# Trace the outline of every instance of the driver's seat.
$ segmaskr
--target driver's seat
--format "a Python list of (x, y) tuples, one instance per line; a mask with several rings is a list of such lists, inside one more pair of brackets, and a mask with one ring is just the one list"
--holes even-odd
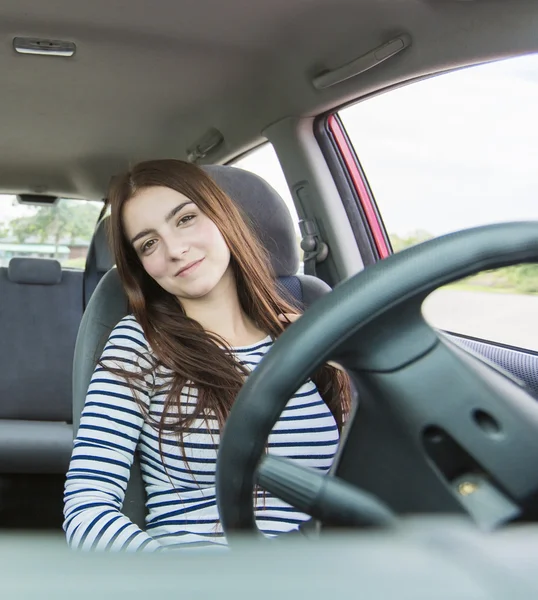
[[(205, 170), (215, 181), (242, 209), (249, 219), (269, 253), (279, 284), (290, 301), (305, 308), (311, 305), (316, 299), (330, 291), (329, 286), (319, 279), (305, 275), (297, 275), (299, 260), (296, 234), (290, 214), (282, 198), (261, 178), (251, 173), (234, 167), (220, 166), (205, 166)], [(112, 329), (129, 312), (127, 301), (115, 268), (111, 268), (101, 280), (89, 300), (80, 325), (76, 344), (73, 371), (73, 428), (76, 436), (89, 384), (96, 364)], [(141, 528), (145, 529), (145, 496), (139, 463), (134, 459), (122, 512)], [(106, 236), (95, 235), (92, 244), (105, 243)]]

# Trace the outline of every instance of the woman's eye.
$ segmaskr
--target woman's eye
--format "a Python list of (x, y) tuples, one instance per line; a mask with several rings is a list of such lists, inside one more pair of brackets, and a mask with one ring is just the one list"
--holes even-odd
[(188, 223), (190, 221), (195, 218), (195, 215), (186, 215), (178, 220), (177, 225), (178, 226)]
[(144, 253), (151, 249), (153, 246), (155, 242), (155, 240), (147, 240), (141, 247), (141, 252)]

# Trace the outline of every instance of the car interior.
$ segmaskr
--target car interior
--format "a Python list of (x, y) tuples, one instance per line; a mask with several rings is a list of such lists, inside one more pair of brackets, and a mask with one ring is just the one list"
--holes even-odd
[[(271, 2), (158, 0), (66, 1), (0, 0), (0, 24), (3, 31), (0, 160), (0, 237), (0, 537), (8, 597), (36, 597), (37, 593), (109, 597), (115, 590), (129, 589), (133, 598), (174, 589), (171, 577), (181, 570), (187, 594), (283, 595), (362, 592), (365, 598), (466, 598), (537, 597), (530, 556), (538, 557), (538, 403), (538, 348), (426, 323), (421, 307), (431, 292), (486, 271), (538, 262), (538, 222), (494, 223), (439, 236), (398, 252), (361, 159), (361, 147), (338, 115), (346, 107), (466, 68), (538, 53), (538, 4), (527, 0), (275, 0)], [(179, 158), (200, 164), (246, 213), (270, 256), (280, 290), (306, 315), (284, 333), (241, 391), (223, 436), (217, 470), (219, 509), (232, 548), (231, 557), (148, 557), (159, 578), (145, 579), (142, 557), (86, 560), (67, 551), (62, 532), (63, 485), (89, 381), (110, 330), (129, 311), (108, 241), (106, 194), (112, 178), (142, 159)], [(316, 367), (331, 358), (342, 364), (352, 377), (357, 401), (330, 478), (263, 455), (266, 439), (289, 397)], [(265, 544), (255, 525), (251, 498), (257, 483), (312, 516), (307, 527), (287, 543)], [(94, 221), (86, 219), (84, 244), (80, 228), (57, 236), (59, 217), (47, 224), (47, 234), (31, 228), (20, 234), (24, 219), (58, 208), (62, 199), (96, 206)], [(146, 505), (138, 463), (133, 464), (123, 512), (143, 528)], [(270, 147), (281, 179), (266, 178), (269, 160), (261, 158), (258, 172), (247, 167), (247, 159)], [(207, 568), (215, 572), (215, 581), (202, 584)], [(23, 563), (32, 565), (24, 579), (17, 576)], [(69, 259), (60, 258), (59, 244), (68, 246)], [(13, 206), (24, 216), (10, 221)]]

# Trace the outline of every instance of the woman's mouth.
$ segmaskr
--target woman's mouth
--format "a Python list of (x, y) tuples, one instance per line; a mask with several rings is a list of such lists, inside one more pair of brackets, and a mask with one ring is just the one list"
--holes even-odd
[(196, 261), (194, 261), (186, 265), (182, 268), (176, 273), (176, 277), (184, 277), (188, 276), (194, 272), (202, 262), (203, 262), (204, 258), (201, 259)]

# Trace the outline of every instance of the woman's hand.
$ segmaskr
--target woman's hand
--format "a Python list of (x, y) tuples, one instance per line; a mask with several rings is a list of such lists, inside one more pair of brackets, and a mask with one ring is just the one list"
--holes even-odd
[[(293, 323), (299, 319), (303, 315), (291, 313), (283, 313), (278, 316), (279, 320), (285, 323)], [(326, 363), (335, 368), (343, 371), (345, 369), (340, 365), (332, 361), (329, 361)]]

